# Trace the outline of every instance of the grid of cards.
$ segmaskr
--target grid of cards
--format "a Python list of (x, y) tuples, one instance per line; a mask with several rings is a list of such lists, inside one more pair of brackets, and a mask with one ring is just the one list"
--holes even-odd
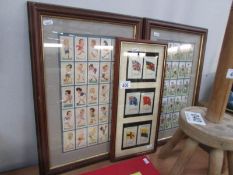
[(190, 82), (192, 73), (193, 64), (192, 62), (194, 54), (194, 45), (189, 43), (168, 43), (168, 56), (166, 64), (165, 77), (163, 93), (162, 106), (160, 120), (160, 131), (178, 127), (179, 112), (182, 108), (187, 106), (190, 86)]
[(61, 107), (63, 142), (63, 152), (65, 152), (105, 143), (110, 140), (111, 112), (113, 69), (114, 60), (112, 55), (113, 43), (113, 39), (105, 37), (84, 36), (69, 34), (66, 34), (59, 36), (62, 46), (60, 49), (60, 78), (61, 100), (62, 98)]

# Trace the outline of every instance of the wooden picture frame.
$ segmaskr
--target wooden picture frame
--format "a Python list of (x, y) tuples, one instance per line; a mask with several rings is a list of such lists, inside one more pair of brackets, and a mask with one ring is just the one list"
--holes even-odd
[[(113, 111), (111, 139), (111, 160), (115, 161), (139, 155), (153, 152), (156, 151), (160, 109), (162, 86), (163, 88), (163, 80), (165, 63), (167, 48), (167, 44), (160, 42), (153, 42), (146, 40), (134, 40), (122, 38), (118, 38), (116, 44), (116, 60), (114, 70), (114, 86), (113, 93), (115, 94), (113, 98)], [(152, 81), (130, 81), (126, 78), (130, 71), (130, 77), (137, 79), (149, 78)], [(145, 73), (148, 76), (140, 76)]]
[[(115, 37), (128, 37), (133, 39), (141, 37), (142, 29), (142, 19), (135, 17), (82, 9), (32, 2), (28, 2), (28, 9), (29, 31), (30, 39), (34, 94), (34, 101), (36, 121), (38, 150), (40, 175), (45, 175), (58, 174), (62, 172), (77, 168), (102, 160), (109, 158), (109, 141), (99, 145), (105, 145), (101, 147), (87, 148), (77, 149), (77, 135), (81, 133), (92, 132), (95, 134), (96, 130), (101, 128), (100, 124), (96, 125), (96, 129), (92, 127), (77, 131), (76, 120), (76, 110), (75, 106), (83, 102), (80, 96), (78, 102), (73, 100), (76, 92), (85, 89), (84, 85), (80, 88), (72, 78), (77, 78), (74, 69), (79, 66), (79, 60), (76, 60), (76, 39), (85, 41), (92, 38), (99, 38), (100, 42), (104, 39), (103, 43), (112, 42), (111, 46), (114, 50), (111, 51), (113, 59), (114, 51)], [(72, 119), (73, 123), (68, 123), (64, 126), (63, 115), (67, 114), (67, 120)], [(108, 115), (109, 119), (108, 126), (111, 127), (111, 103), (109, 107)], [(85, 62), (85, 56), (77, 56), (77, 59), (84, 59), (83, 64), (87, 66), (87, 62)], [(71, 98), (63, 99), (63, 92)], [(98, 102), (98, 106), (90, 110), (102, 109)], [(63, 108), (69, 107), (70, 111), (63, 111)], [(69, 63), (67, 65), (63, 59), (67, 59)], [(111, 93), (108, 97), (110, 104), (111, 100)], [(87, 144), (92, 145), (96, 141), (92, 141)], [(113, 67), (114, 62), (113, 60), (109, 66)], [(101, 60), (95, 64), (100, 65)], [(84, 109), (89, 109), (88, 104)], [(65, 104), (67, 100), (71, 104)], [(111, 88), (112, 82), (109, 82)], [(106, 141), (105, 137), (102, 141)]]
[[(207, 38), (207, 34), (208, 30), (203, 28), (196, 27), (179, 24), (144, 18), (143, 38), (153, 41), (162, 41), (168, 43), (168, 57), (166, 65), (166, 70), (171, 70), (165, 75), (163, 97), (162, 107), (161, 105), (162, 110), (160, 118), (160, 122), (159, 143), (163, 143), (173, 135), (178, 126), (178, 121), (179, 113), (181, 108), (186, 106), (199, 105), (198, 100), (202, 73), (202, 69), (204, 60), (205, 48)], [(178, 93), (177, 87), (182, 87), (185, 82), (188, 86), (187, 93)], [(184, 66), (186, 70), (190, 69), (190, 74), (182, 74), (177, 71), (182, 70)], [(174, 105), (177, 101), (180, 102), (180, 108), (178, 104), (176, 109)], [(173, 76), (172, 72), (176, 72), (177, 76)], [(169, 92), (173, 92), (174, 86), (175, 88), (174, 93), (166, 93)], [(189, 51), (190, 54), (194, 54), (191, 56), (187, 55)], [(170, 111), (170, 105), (173, 105), (172, 109)], [(183, 51), (178, 50), (182, 47)], [(190, 49), (188, 50), (187, 45)], [(170, 75), (170, 77), (166, 75)]]

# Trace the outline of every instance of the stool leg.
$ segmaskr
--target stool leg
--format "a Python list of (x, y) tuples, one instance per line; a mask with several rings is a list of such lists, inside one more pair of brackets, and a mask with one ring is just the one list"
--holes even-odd
[(228, 165), (229, 171), (229, 175), (233, 175), (233, 152), (231, 151), (229, 151), (228, 154)]
[(188, 138), (185, 142), (185, 144), (183, 150), (180, 155), (176, 161), (176, 162), (170, 171), (169, 175), (181, 175), (183, 171), (186, 164), (191, 158), (193, 154), (198, 146), (198, 142), (195, 141), (190, 138)]
[(180, 128), (178, 128), (175, 133), (169, 141), (163, 146), (162, 146), (158, 155), (158, 157), (162, 159), (168, 157), (171, 152), (178, 142), (184, 138), (186, 136), (183, 131), (182, 132)]
[(208, 175), (221, 175), (222, 165), (223, 165), (224, 151), (222, 150), (216, 149), (214, 149), (210, 151), (209, 162), (209, 168)]
[(222, 173), (221, 174), (223, 175), (227, 173), (228, 175), (228, 164), (227, 151), (224, 151), (224, 155), (222, 169)]

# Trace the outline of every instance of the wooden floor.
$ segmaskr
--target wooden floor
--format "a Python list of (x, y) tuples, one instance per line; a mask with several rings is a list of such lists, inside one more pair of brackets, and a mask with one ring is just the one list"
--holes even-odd
[[(184, 173), (186, 175), (205, 175), (207, 174), (208, 164), (208, 155), (205, 151), (200, 148), (198, 148), (195, 153), (195, 154), (190, 161), (186, 167)], [(158, 153), (160, 148), (158, 148), (157, 152), (152, 154), (147, 155), (157, 169), (160, 171), (161, 175), (165, 175), (169, 173), (169, 171), (176, 160), (177, 157), (182, 149), (183, 143), (180, 143), (175, 149), (173, 154), (168, 158), (163, 160), (159, 159), (158, 160), (157, 153)], [(64, 175), (78, 175), (84, 172), (95, 170), (112, 164), (110, 161), (103, 161), (83, 168), (65, 173), (61, 174)], [(31, 167), (19, 170), (18, 170), (0, 174), (2, 175), (39, 175), (37, 166), (33, 166), (35, 167)]]

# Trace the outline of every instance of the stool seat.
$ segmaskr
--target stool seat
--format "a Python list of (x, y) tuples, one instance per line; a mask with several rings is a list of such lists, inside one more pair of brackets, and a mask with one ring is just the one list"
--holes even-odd
[[(207, 109), (208, 108), (191, 106), (192, 107), (187, 107), (182, 109), (180, 115), (179, 122), (180, 128), (185, 134), (198, 142), (211, 147), (223, 150), (233, 151), (233, 117), (226, 113), (225, 114), (223, 120), (219, 123), (212, 123), (205, 119)], [(206, 124), (207, 125), (203, 125), (191, 124), (187, 122), (185, 114), (185, 111), (197, 112), (201, 114)]]
[[(219, 123), (212, 123), (205, 119), (208, 108), (191, 106), (182, 109), (180, 113), (179, 122), (179, 127), (173, 136), (160, 150), (159, 154), (159, 158), (164, 158), (168, 157), (173, 149), (180, 140), (185, 139), (185, 143), (181, 153), (174, 165), (170, 171), (169, 175), (181, 175), (187, 163), (195, 152), (200, 143), (209, 147), (209, 164), (208, 175), (221, 175), (221, 172), (229, 171), (229, 175), (233, 175), (233, 117), (225, 112), (223, 120)], [(200, 125), (188, 123), (186, 119), (185, 111), (196, 112), (201, 114), (206, 124), (207, 125)]]

